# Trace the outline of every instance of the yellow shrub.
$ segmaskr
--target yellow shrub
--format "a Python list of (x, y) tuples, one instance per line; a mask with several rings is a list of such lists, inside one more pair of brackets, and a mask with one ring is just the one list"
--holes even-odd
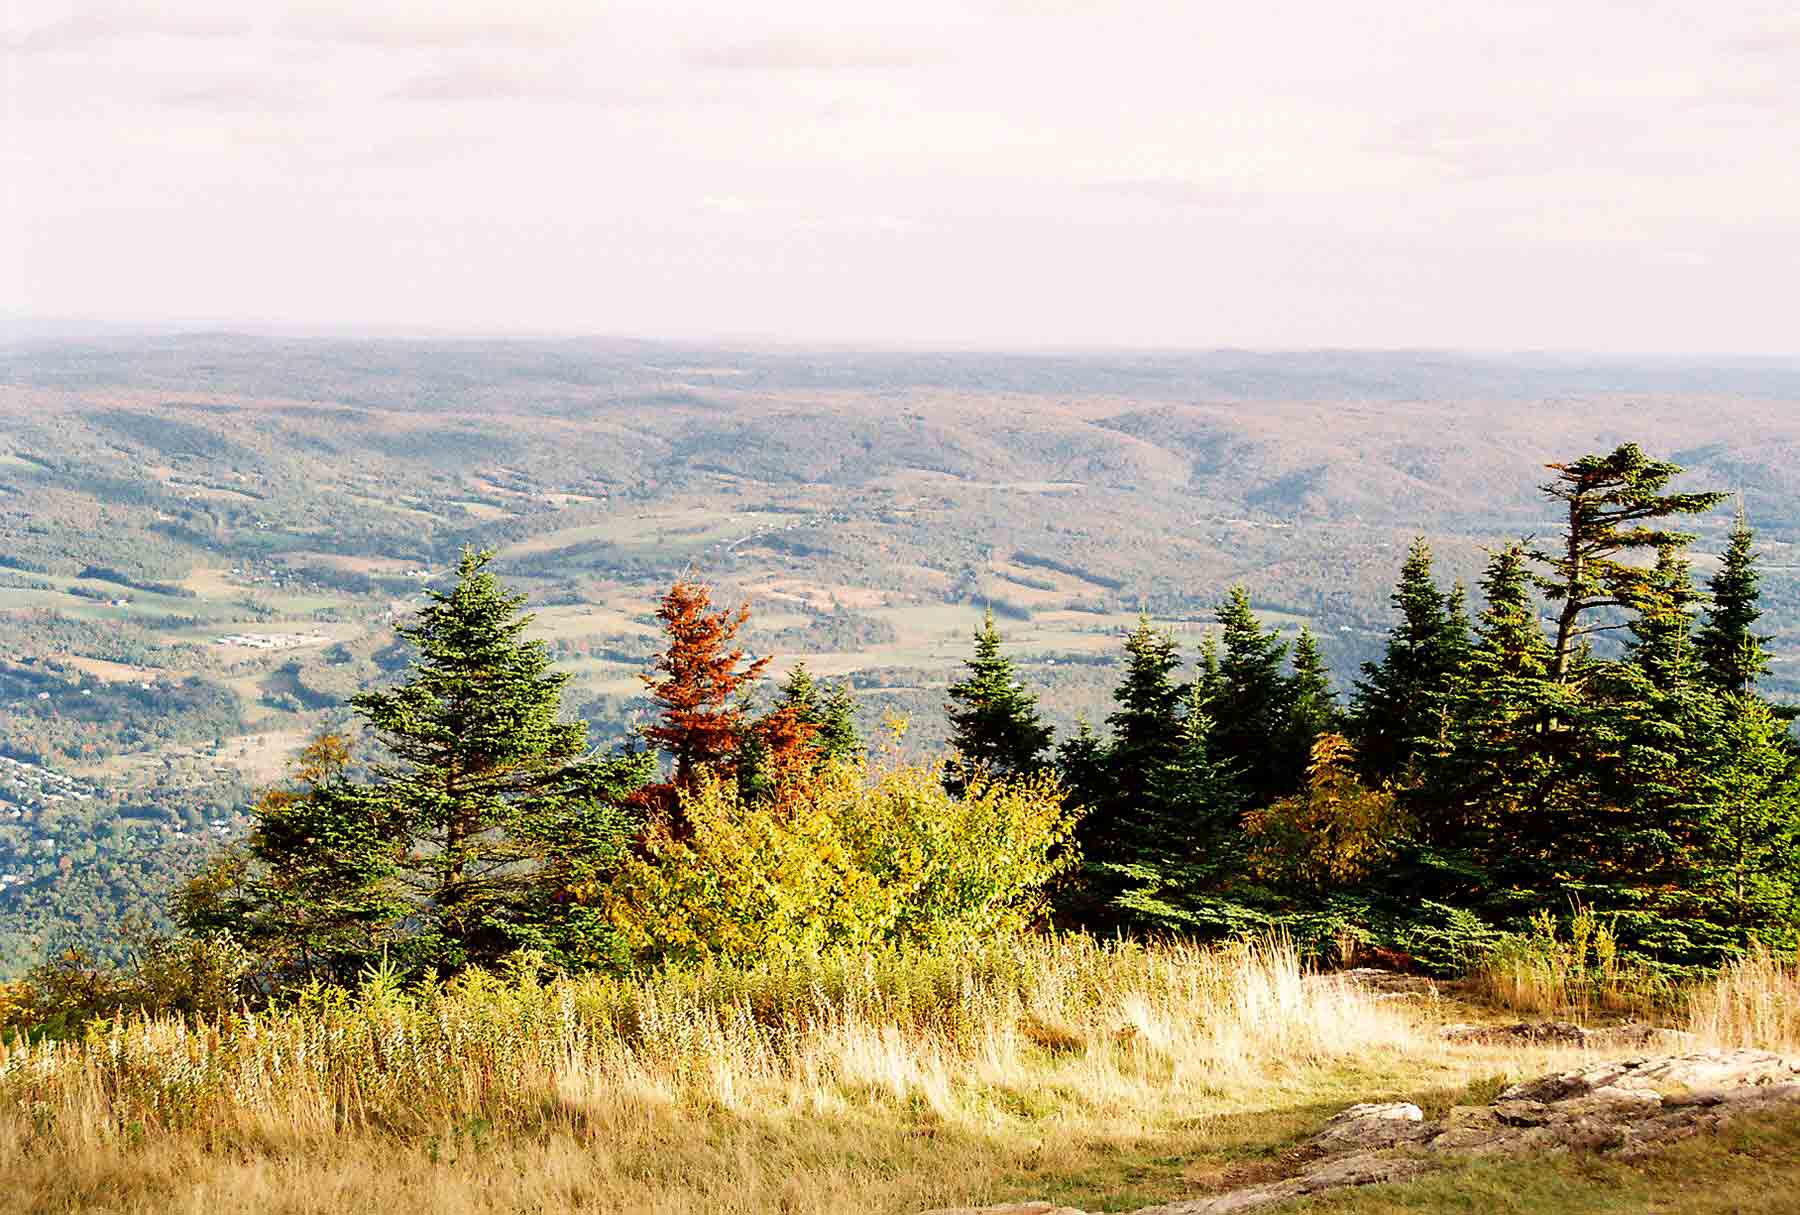
[(1265, 879), (1325, 889), (1354, 882), (1373, 871), (1389, 853), (1402, 826), (1394, 795), (1386, 789), (1369, 789), (1356, 778), (1353, 747), (1341, 734), (1321, 734), (1312, 745), (1306, 789), (1245, 817), (1245, 829), (1251, 840), (1251, 862), (1257, 874)]
[(995, 780), (976, 774), (958, 797), (946, 793), (940, 763), (892, 763), (878, 767), (853, 761), (832, 764), (783, 790), (770, 804), (744, 804), (734, 784), (708, 779), (683, 800), (688, 831), (680, 838), (657, 838), (600, 893), (610, 919), (638, 956), (753, 959), (865, 948), (888, 943), (942, 945), (1017, 931), (1038, 912), (1045, 884), (1072, 861), (1067, 846), (1074, 820), (1054, 779)]

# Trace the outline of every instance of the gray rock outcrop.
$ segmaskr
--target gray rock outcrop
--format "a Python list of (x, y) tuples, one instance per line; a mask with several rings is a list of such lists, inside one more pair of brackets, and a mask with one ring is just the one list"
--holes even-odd
[[(1715, 1129), (1737, 1115), (1800, 1102), (1800, 1060), (1742, 1048), (1623, 1058), (1552, 1074), (1508, 1088), (1486, 1105), (1453, 1107), (1443, 1119), (1426, 1121), (1420, 1108), (1408, 1103), (1363, 1103), (1339, 1112), (1290, 1156), (1298, 1167), (1291, 1176), (1218, 1194), (1144, 1208), (1133, 1215), (1234, 1215), (1328, 1190), (1401, 1180), (1427, 1172), (1457, 1157), (1585, 1150), (1632, 1157), (1667, 1142)], [(1082, 1215), (1050, 1204), (1015, 1204), (1001, 1207), (961, 1208), (932, 1215)]]

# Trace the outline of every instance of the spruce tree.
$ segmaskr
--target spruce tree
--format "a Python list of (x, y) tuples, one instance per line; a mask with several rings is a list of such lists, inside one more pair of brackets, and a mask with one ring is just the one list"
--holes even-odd
[(831, 761), (848, 760), (864, 749), (855, 724), (855, 705), (853, 697), (847, 688), (840, 684), (831, 687), (819, 711), (818, 728), (815, 743), (823, 759)]
[(1084, 724), (1081, 732), (1066, 745), (1059, 759), (1066, 781), (1088, 811), (1076, 830), (1084, 859), (1092, 867), (1124, 859), (1141, 846), (1152, 785), (1177, 756), (1181, 743), (1181, 687), (1172, 676), (1181, 663), (1176, 642), (1166, 631), (1156, 629), (1146, 616), (1142, 616), (1125, 641), (1126, 667), (1113, 695), (1117, 708), (1108, 718), (1112, 738), (1104, 744)]
[[(611, 958), (614, 937), (597, 911), (578, 897), (611, 872), (637, 827), (634, 817), (621, 807), (650, 774), (648, 756), (599, 759), (588, 753), (586, 723), (562, 718), (562, 691), (569, 675), (551, 670), (544, 643), (523, 638), (532, 618), (520, 613), (526, 597), (509, 593), (488, 568), (492, 553), (464, 551), (452, 590), (432, 592), (416, 620), (396, 630), (418, 653), (399, 686), (355, 695), (350, 703), (393, 759), (373, 765), (373, 784), (350, 801), (354, 812), (382, 817), (382, 847), (394, 849), (395, 882), (407, 905), (401, 954), (413, 965), (453, 969), (468, 964), (490, 964), (517, 948), (539, 949), (563, 964), (574, 965)], [(306, 835), (295, 846), (331, 851), (340, 845), (332, 838)]]
[(183, 887), (174, 900), (174, 919), (190, 934), (224, 929), (260, 958), (265, 981), (277, 986), (313, 980), (349, 984), (399, 940), (409, 906), (398, 879), (404, 825), (396, 819), (391, 799), (348, 778), (350, 749), (344, 736), (326, 733), (313, 740), (297, 757), (289, 787), (268, 789), (251, 808), (252, 827), (243, 847), (228, 849)]
[(1633, 614), (1627, 626), (1633, 637), (1627, 646), (1627, 657), (1658, 692), (1673, 693), (1688, 684), (1697, 674), (1693, 608), (1700, 598), (1692, 583), (1691, 566), (1681, 548), (1669, 544), (1658, 550), (1657, 561), (1647, 577), (1633, 589), (1627, 604)]
[(1244, 868), (1244, 841), (1239, 822), (1246, 802), (1234, 774), (1214, 757), (1213, 722), (1195, 685), (1187, 691), (1174, 752), (1167, 763), (1148, 778), (1130, 833), (1114, 861), (1103, 866), (1111, 922), (1157, 931), (1221, 933), (1245, 929), (1255, 917), (1226, 896), (1225, 890)]
[(1518, 837), (1521, 819), (1536, 807), (1554, 778), (1540, 734), (1549, 705), (1552, 650), (1541, 627), (1522, 545), (1510, 545), (1492, 554), (1480, 583), (1485, 599), (1462, 675), (1454, 682), (1446, 699), (1446, 743), (1429, 754), (1423, 786), (1412, 799), (1418, 827), (1426, 843), (1441, 849), (1466, 850), (1481, 863), (1506, 864), (1508, 842)]
[(1711, 600), (1695, 641), (1697, 653), (1707, 681), (1721, 691), (1742, 695), (1753, 692), (1757, 679), (1769, 669), (1770, 655), (1765, 644), (1771, 639), (1754, 631), (1761, 614), (1760, 591), (1753, 532), (1740, 510), (1719, 568), (1709, 583)]
[(791, 708), (801, 720), (817, 724), (820, 709), (819, 698), (819, 687), (803, 661), (797, 661), (781, 685), (776, 704), (776, 708)]
[(1291, 780), (1297, 786), (1304, 782), (1315, 742), (1320, 736), (1338, 731), (1343, 721), (1327, 667), (1310, 630), (1303, 625), (1293, 651), (1287, 727), (1280, 744), (1295, 766)]
[[(1683, 858), (1697, 831), (1694, 818), (1709, 739), (1722, 727), (1718, 695), (1698, 681), (1693, 638), (1693, 605), (1699, 600), (1683, 550), (1672, 545), (1661, 548), (1647, 576), (1628, 596), (1630, 638), (1621, 661), (1594, 664), (1593, 675), (1564, 716), (1563, 740), (1595, 788), (1568, 825), (1590, 837), (1565, 846), (1565, 853), (1590, 852), (1588, 901), (1633, 908), (1633, 935), (1642, 936), (1650, 918), (1671, 910), (1658, 893), (1680, 883)], [(1673, 940), (1666, 926), (1651, 929), (1663, 941)]]
[(1183, 689), (1174, 676), (1181, 662), (1174, 636), (1153, 626), (1147, 615), (1140, 615), (1137, 625), (1125, 640), (1126, 666), (1120, 684), (1112, 694), (1117, 707), (1107, 720), (1112, 734), (1110, 753), (1112, 762), (1131, 795), (1139, 794), (1151, 779), (1172, 760), (1180, 745)]
[(1800, 935), (1800, 764), (1790, 740), (1786, 721), (1758, 696), (1730, 693), (1723, 697), (1723, 714), (1710, 740), (1711, 762), (1703, 766), (1698, 844), (1683, 889), (1724, 927), (1723, 946), (1739, 949), (1754, 939), (1776, 949), (1792, 949)]
[(770, 712), (755, 717), (749, 700), (742, 702), (743, 722), (734, 761), (740, 797), (745, 805), (772, 798), (783, 781), (818, 771), (826, 762), (850, 758), (862, 747), (854, 726), (854, 705), (846, 689), (818, 684), (802, 661), (797, 663), (786, 678)]
[(1069, 802), (1089, 813), (1113, 800), (1118, 782), (1108, 760), (1108, 747), (1084, 716), (1078, 720), (1076, 731), (1064, 738), (1056, 753), (1056, 769), (1061, 783), (1069, 792)]
[(1625, 607), (1642, 592), (1649, 572), (1625, 559), (1635, 553), (1686, 545), (1692, 536), (1654, 525), (1675, 515), (1706, 512), (1727, 496), (1717, 492), (1671, 494), (1664, 492), (1669, 482), (1683, 470), (1676, 464), (1650, 460), (1635, 444), (1624, 444), (1606, 456), (1590, 455), (1569, 463), (1547, 465), (1557, 476), (1541, 490), (1566, 508), (1566, 521), (1559, 549), (1531, 554), (1550, 571), (1542, 585), (1552, 601), (1559, 604), (1549, 675), (1558, 683), (1569, 682), (1581, 638), (1595, 632), (1619, 626), (1610, 622), (1584, 623), (1584, 618), (1600, 611)]
[(1422, 537), (1414, 540), (1391, 598), (1397, 617), (1380, 663), (1365, 663), (1353, 694), (1348, 730), (1365, 773), (1377, 780), (1395, 779), (1421, 749), (1440, 736), (1447, 697), (1466, 657), (1469, 635), (1460, 586), (1448, 596), (1439, 590), (1433, 577), (1431, 549)]
[(974, 636), (974, 655), (966, 661), (967, 677), (949, 686), (946, 710), (951, 726), (950, 746), (965, 762), (999, 776), (1023, 775), (1039, 770), (1050, 744), (1052, 730), (1040, 719), (1036, 697), (1018, 679), (1011, 659), (1001, 652), (1002, 641), (990, 609)]
[(1295, 686), (1282, 670), (1288, 647), (1274, 632), (1264, 630), (1251, 610), (1247, 592), (1240, 586), (1232, 588), (1216, 613), (1222, 638), (1215, 686), (1205, 704), (1215, 723), (1213, 734), (1214, 754), (1241, 775), (1242, 786), (1254, 805), (1263, 805), (1294, 790), (1305, 765), (1305, 752), (1298, 757), (1287, 754), (1283, 744), (1289, 740)]

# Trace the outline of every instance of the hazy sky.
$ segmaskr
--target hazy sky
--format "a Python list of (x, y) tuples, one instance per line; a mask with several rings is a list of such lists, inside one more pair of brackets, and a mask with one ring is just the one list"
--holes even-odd
[(13, 0), (5, 22), (7, 120), (1, 314), (944, 344), (1534, 347), (1800, 354), (1800, 6), (1793, 0), (1275, 0), (1225, 5), (1189, 0), (756, 0), (445, 0), (283, 5), (256, 0), (145, 0), (99, 5)]

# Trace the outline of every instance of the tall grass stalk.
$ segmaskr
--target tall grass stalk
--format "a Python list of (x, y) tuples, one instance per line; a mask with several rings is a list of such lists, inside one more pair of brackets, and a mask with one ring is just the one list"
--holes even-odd
[(1666, 975), (1620, 958), (1612, 928), (1588, 909), (1577, 906), (1564, 931), (1546, 911), (1535, 915), (1529, 933), (1504, 935), (1486, 951), (1469, 973), (1473, 988), (1480, 995), (1508, 1009), (1531, 1014), (1590, 1016), (1596, 1010), (1652, 1015), (1680, 1009), (1677, 987)]
[(1689, 999), (1689, 1028), (1704, 1043), (1724, 1047), (1751, 1047), (1786, 1052), (1800, 1052), (1800, 956), (1783, 956), (1760, 947), (1743, 958), (1725, 966), (1713, 979), (1693, 989)]
[(622, 1095), (648, 1102), (828, 1109), (850, 1098), (928, 1107), (946, 1121), (988, 1118), (1025, 1058), (1055, 1057), (1065, 1081), (1104, 1101), (1157, 1083), (1217, 1089), (1413, 1038), (1404, 1018), (1353, 987), (1304, 976), (1294, 948), (1282, 941), (1218, 949), (1173, 944), (1149, 947), (1068, 938), (1012, 942), (957, 956), (844, 957), (746, 970), (704, 966), (634, 979), (470, 976), (412, 992), (376, 975), (357, 993), (317, 990), (274, 1010), (197, 1023), (132, 1014), (90, 1023), (78, 1041), (11, 1044), (0, 1063), (0, 1110), (31, 1135), (109, 1144), (184, 1128), (257, 1139), (304, 1140), (351, 1131), (416, 1135), (477, 1124), (496, 1133), (547, 1129), (588, 1132), (617, 1112)]

